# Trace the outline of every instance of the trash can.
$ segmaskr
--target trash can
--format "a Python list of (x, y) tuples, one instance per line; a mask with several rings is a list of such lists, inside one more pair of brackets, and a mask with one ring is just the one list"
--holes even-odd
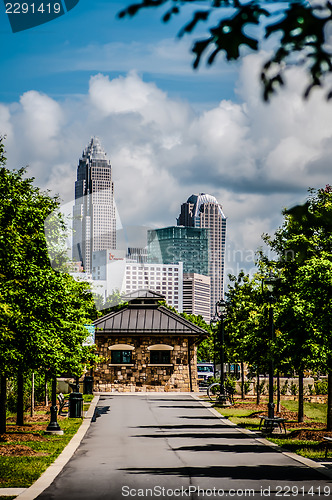
[(82, 393), (76, 392), (74, 392), (69, 395), (69, 418), (82, 418), (83, 414), (83, 397)]
[(83, 390), (84, 394), (89, 394), (89, 395), (93, 394), (93, 377), (91, 376), (85, 376), (84, 380), (83, 381)]

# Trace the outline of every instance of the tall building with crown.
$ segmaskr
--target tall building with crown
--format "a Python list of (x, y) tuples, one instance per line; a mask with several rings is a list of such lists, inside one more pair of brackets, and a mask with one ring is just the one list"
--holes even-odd
[(217, 301), (223, 298), (224, 286), (225, 247), (226, 241), (226, 218), (220, 205), (215, 197), (201, 192), (199, 195), (193, 195), (188, 198), (187, 202), (181, 205), (181, 212), (177, 221), (178, 225), (190, 227), (204, 228), (208, 229), (209, 252), (208, 259), (208, 275), (210, 276), (211, 290), (211, 316), (215, 315), (215, 305)]
[(102, 148), (98, 138), (93, 137), (88, 145), (83, 152), (77, 168), (77, 179), (75, 183), (75, 204), (73, 210), (73, 260), (82, 262), (83, 268), (85, 272), (90, 273), (92, 269), (92, 253), (100, 250), (116, 248), (116, 222), (114, 196), (114, 186), (112, 180), (112, 171), (111, 164), (105, 152)]

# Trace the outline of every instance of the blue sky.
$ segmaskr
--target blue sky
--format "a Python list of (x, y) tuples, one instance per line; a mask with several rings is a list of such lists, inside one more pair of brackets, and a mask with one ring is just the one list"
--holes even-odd
[[(143, 12), (132, 19), (118, 20), (115, 15), (129, 2), (112, 2), (108, 0), (80, 0), (77, 6), (58, 19), (32, 29), (13, 34), (2, 3), (0, 3), (0, 40), (2, 51), (0, 89), (0, 135), (4, 135), (9, 169), (28, 165), (28, 172), (40, 187), (60, 196), (66, 204), (73, 199), (78, 158), (92, 136), (98, 136), (112, 163), (116, 203), (123, 224), (158, 227), (175, 224), (182, 203), (193, 193), (204, 192), (214, 195), (222, 205), (228, 220), (228, 272), (235, 274), (243, 267), (249, 269), (253, 266), (254, 252), (261, 243), (261, 233), (272, 233), (282, 221), (281, 209), (305, 201), (308, 187), (319, 188), (331, 183), (332, 129), (331, 104), (327, 104), (319, 91), (315, 91), (308, 101), (303, 101), (301, 91), (305, 77), (300, 68), (289, 70), (286, 87), (267, 105), (262, 102), (259, 82), (259, 71), (267, 56), (266, 52), (245, 55), (238, 63), (226, 64), (221, 57), (212, 68), (202, 67), (197, 73), (192, 70), (190, 48), (192, 37), (176, 40), (176, 34), (188, 16), (180, 17), (167, 25), (161, 23), (162, 9)], [(233, 249), (240, 250), (235, 259)]]
[[(146, 81), (153, 81), (172, 95), (188, 99), (194, 102), (215, 102), (221, 98), (234, 97), (234, 79), (237, 65), (224, 65), (220, 68), (204, 69), (194, 72), (191, 67), (190, 41), (189, 36), (180, 41), (174, 37), (187, 17), (183, 15), (166, 24), (160, 22), (163, 9), (145, 11), (131, 19), (118, 19), (117, 14), (128, 2), (111, 2), (107, 0), (81, 0), (76, 7), (61, 17), (43, 25), (28, 30), (13, 34), (5, 12), (4, 4), (0, 4), (1, 23), (0, 28), (0, 45), (6, 48), (2, 56), (2, 77), (0, 85), (0, 93), (2, 101), (8, 102), (16, 100), (26, 89), (35, 89), (57, 98), (62, 98), (69, 94), (79, 94), (87, 91), (89, 76), (102, 70), (113, 77), (126, 73), (134, 67), (139, 71)], [(166, 50), (158, 56), (156, 52), (158, 45), (167, 41), (172, 52), (167, 56)], [(169, 59), (179, 49), (178, 60), (174, 62)]]

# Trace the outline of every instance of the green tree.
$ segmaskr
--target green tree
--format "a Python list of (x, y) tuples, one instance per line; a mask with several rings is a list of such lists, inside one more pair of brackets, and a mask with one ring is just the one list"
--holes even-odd
[[(234, 361), (242, 364), (246, 363), (255, 368), (257, 376), (257, 388), (259, 385), (259, 372), (268, 370), (268, 361), (270, 356), (275, 354), (268, 335), (267, 308), (267, 304), (262, 301), (262, 285), (258, 275), (253, 278), (251, 278), (242, 271), (237, 276), (229, 275), (230, 283), (226, 294), (228, 307), (227, 319), (225, 323), (225, 341), (228, 358)], [(244, 380), (242, 375), (242, 393), (244, 393)], [(257, 391), (257, 400), (259, 403), (259, 391)]]
[(95, 295), (94, 296), (95, 303), (100, 315), (105, 315), (112, 311), (118, 310), (126, 306), (127, 302), (124, 299), (124, 293), (120, 293), (119, 289), (115, 289), (111, 294), (107, 296), (106, 300), (104, 300), (103, 296), (99, 294)]
[(303, 420), (303, 390), (301, 393), (301, 383), (302, 373), (305, 368), (318, 369), (329, 373), (329, 396), (327, 422), (328, 430), (332, 429), (332, 375), (331, 322), (330, 311), (332, 292), (332, 191), (329, 185), (325, 189), (311, 190), (307, 202), (303, 205), (284, 211), (285, 220), (283, 226), (277, 230), (273, 237), (265, 235), (264, 240), (278, 254), (278, 260), (274, 264), (279, 271), (281, 276), (280, 297), (278, 304), (278, 317), (277, 322), (282, 332), (279, 341), (280, 350), (284, 357), (291, 359), (293, 364), (299, 373), (300, 386), (299, 403), (299, 420)]
[[(75, 281), (69, 274), (54, 271), (50, 263), (44, 231), (44, 220), (59, 207), (59, 199), (51, 197), (33, 185), (33, 179), (25, 178), (25, 170), (11, 171), (5, 168), (4, 145), (0, 142), (0, 188), (2, 195), (0, 211), (0, 361), (1, 387), (0, 432), (5, 430), (5, 381), (8, 374), (20, 376), (19, 387), (22, 388), (24, 374), (30, 370), (47, 372), (51, 378), (64, 371), (70, 371), (78, 375), (82, 372), (83, 365), (91, 356), (89, 349), (82, 345), (87, 333), (84, 325), (96, 316), (93, 299), (87, 284)], [(18, 399), (18, 410), (17, 423), (23, 424), (23, 392)], [(52, 230), (55, 244), (60, 244), (59, 219)]]
[(189, 314), (185, 312), (180, 313), (173, 307), (168, 305), (165, 300), (159, 301), (159, 305), (166, 307), (182, 317), (203, 329), (207, 331), (208, 337), (201, 342), (200, 343), (197, 348), (197, 362), (206, 361), (213, 361), (215, 353), (214, 350), (214, 345), (213, 332), (210, 324), (206, 323), (203, 317), (200, 315)]
[(201, 342), (197, 347), (197, 362), (206, 361), (212, 361), (214, 358), (214, 349), (213, 334), (211, 326), (207, 323), (201, 315), (188, 314), (184, 312), (179, 315), (181, 316), (194, 324), (207, 331), (208, 337)]
[[(332, 72), (332, 54), (328, 47), (328, 26), (332, 18), (332, 5), (328, 0), (315, 4), (300, 0), (282, 3), (271, 0), (242, 1), (236, 0), (199, 0), (199, 9), (192, 12), (192, 7), (197, 0), (143, 0), (130, 5), (118, 13), (119, 17), (133, 16), (143, 9), (164, 6), (163, 21), (167, 22), (187, 7), (191, 10), (191, 18), (181, 29), (178, 36), (191, 33), (201, 24), (208, 24), (209, 35), (193, 42), (192, 51), (195, 57), (193, 64), (195, 69), (204, 57), (208, 65), (212, 65), (219, 54), (223, 53), (228, 61), (240, 58), (242, 47), (255, 51), (261, 50), (263, 41), (276, 33), (281, 34), (273, 52), (262, 68), (260, 79), (263, 86), (263, 96), (266, 101), (284, 82), (285, 71), (289, 66), (300, 65), (306, 69), (308, 77), (308, 84), (305, 91), (306, 98), (312, 89), (325, 83), (328, 75)], [(328, 98), (332, 98), (332, 90), (327, 93)]]

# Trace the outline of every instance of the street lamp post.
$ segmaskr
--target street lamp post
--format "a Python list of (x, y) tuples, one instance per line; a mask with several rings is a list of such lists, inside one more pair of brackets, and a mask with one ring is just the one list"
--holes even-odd
[(63, 433), (57, 421), (57, 410), (58, 412), (57, 405), (56, 392), (56, 388), (57, 380), (55, 375), (52, 380), (52, 405), (50, 410), (51, 418), (47, 428), (45, 432), (48, 434), (55, 434), (62, 435)]
[(218, 322), (218, 319), (214, 316), (210, 321), (210, 326), (213, 333), (213, 357), (214, 373), (214, 377), (216, 374), (216, 333), (215, 328)]
[(221, 367), (220, 380), (220, 384), (221, 388), (220, 395), (217, 401), (225, 405), (226, 401), (226, 398), (224, 380), (224, 321), (227, 315), (227, 303), (223, 300), (219, 300), (216, 304), (216, 311), (215, 309), (216, 316), (219, 320), (219, 325), (218, 329), (220, 345), (220, 363)]
[[(275, 337), (274, 325), (273, 314), (273, 303), (275, 302), (275, 298), (273, 293), (278, 282), (280, 279), (275, 277), (270, 274), (270, 276), (264, 279), (263, 282), (266, 286), (269, 293), (268, 297), (269, 305), (269, 337), (272, 344)], [(269, 391), (268, 414), (268, 418), (274, 418), (274, 393), (273, 389), (274, 381), (274, 362), (273, 357), (270, 351), (269, 374)]]

